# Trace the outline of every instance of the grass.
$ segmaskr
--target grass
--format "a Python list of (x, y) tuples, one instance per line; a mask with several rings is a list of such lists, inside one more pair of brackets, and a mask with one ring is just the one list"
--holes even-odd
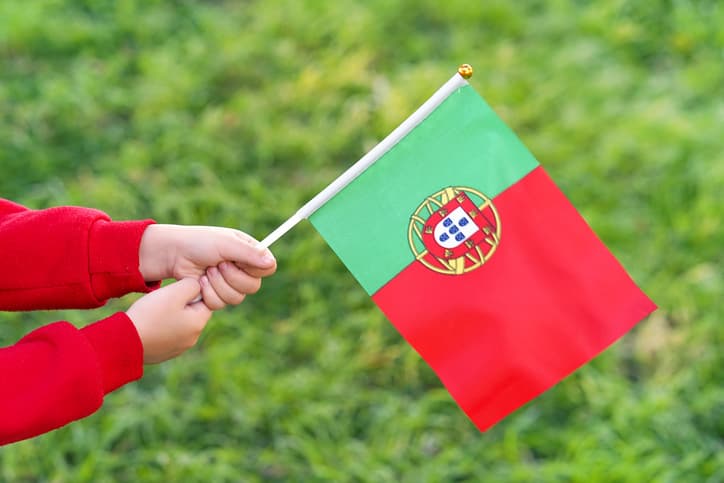
[[(33, 0), (0, 4), (0, 193), (36, 209), (64, 203), (100, 207), (116, 219), (151, 217), (163, 222), (233, 226), (263, 237), (404, 119), (465, 61), (476, 67), (471, 83), (513, 128), (660, 309), (604, 354), (485, 434), (478, 433), (412, 349), (404, 343), (309, 224), (301, 224), (274, 246), (280, 272), (242, 306), (216, 314), (198, 346), (177, 360), (147, 369), (145, 378), (108, 396), (102, 409), (89, 418), (35, 439), (0, 448), (0, 481), (429, 481), (718, 482), (724, 480), (723, 292), (724, 111), (724, 8), (714, 0), (466, 2), (400, 1), (174, 1)], [(34, 327), (62, 318), (80, 326), (129, 306), (133, 294), (98, 310), (0, 314), (2, 345), (11, 344)]]

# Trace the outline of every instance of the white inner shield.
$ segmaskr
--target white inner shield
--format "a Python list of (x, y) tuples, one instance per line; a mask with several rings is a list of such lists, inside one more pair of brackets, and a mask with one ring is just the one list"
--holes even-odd
[(473, 234), (479, 230), (477, 226), (473, 221), (461, 207), (457, 207), (445, 217), (435, 226), (433, 234), (437, 243), (444, 248), (451, 249), (458, 247)]

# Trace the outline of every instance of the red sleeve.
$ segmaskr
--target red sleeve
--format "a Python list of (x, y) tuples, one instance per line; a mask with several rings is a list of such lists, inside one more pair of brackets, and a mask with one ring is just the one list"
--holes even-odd
[(153, 220), (114, 222), (103, 212), (81, 207), (59, 207), (42, 210), (30, 210), (9, 201), (0, 199), (0, 258), (3, 268), (3, 275), (0, 279), (0, 310), (25, 310), (59, 308), (89, 308), (103, 305), (107, 299), (131, 292), (149, 292), (159, 284), (147, 285), (139, 271), (138, 249), (143, 232)]
[(33, 331), (14, 345), (0, 350), (0, 445), (31, 437), (46, 432), (93, 413), (102, 403), (104, 395), (126, 383), (141, 378), (143, 371), (143, 352), (142, 345), (134, 326), (125, 313), (119, 313), (79, 330), (67, 322), (57, 322)]

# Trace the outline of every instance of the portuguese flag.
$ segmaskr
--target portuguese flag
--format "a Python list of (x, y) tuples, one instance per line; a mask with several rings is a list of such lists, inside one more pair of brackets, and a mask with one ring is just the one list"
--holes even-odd
[(304, 213), (391, 322), (434, 371), (462, 409), (482, 431), (549, 388), (608, 347), (655, 308), (522, 143), (458, 73), (410, 118), (356, 165), (356, 171), (326, 194), (326, 202)]

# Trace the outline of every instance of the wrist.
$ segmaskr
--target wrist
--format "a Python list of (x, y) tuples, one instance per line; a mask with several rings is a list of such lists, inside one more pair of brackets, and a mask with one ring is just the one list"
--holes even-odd
[(169, 260), (171, 257), (169, 253), (169, 245), (164, 239), (165, 226), (160, 224), (154, 224), (148, 226), (142, 235), (139, 247), (139, 271), (146, 282), (160, 281), (172, 277), (172, 264)]

